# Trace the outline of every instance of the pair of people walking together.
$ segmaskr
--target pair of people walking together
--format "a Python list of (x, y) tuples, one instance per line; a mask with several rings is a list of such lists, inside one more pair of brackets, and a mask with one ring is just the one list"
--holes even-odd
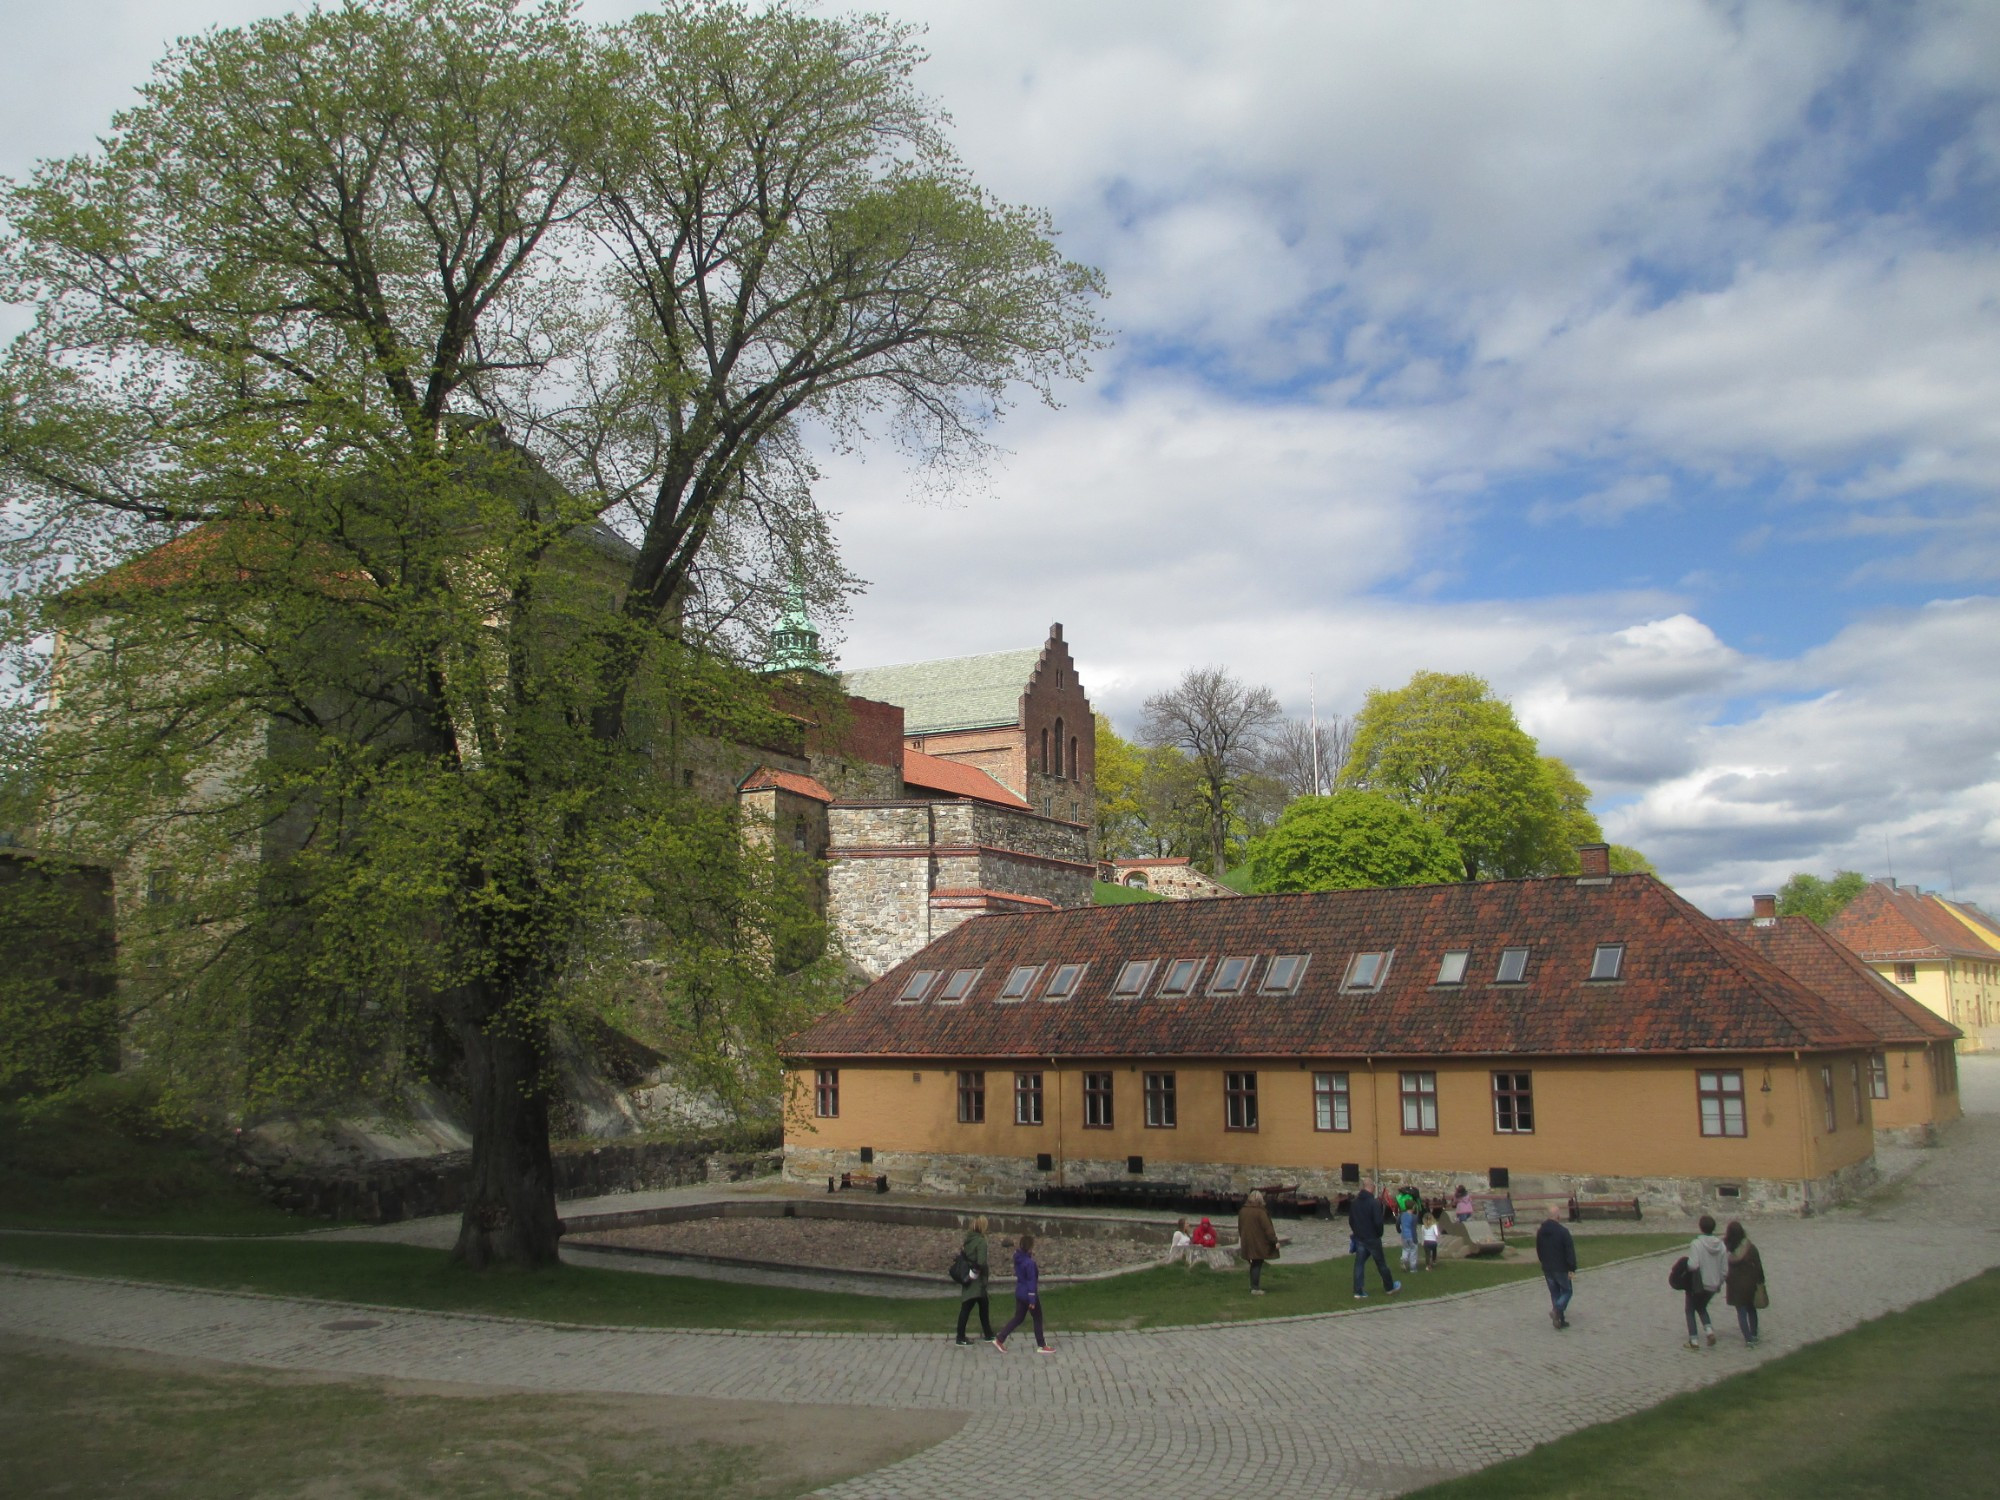
[(1673, 1268), (1683, 1290), (1688, 1350), (1714, 1346), (1717, 1340), (1708, 1308), (1718, 1290), (1725, 1293), (1725, 1304), (1735, 1309), (1745, 1345), (1754, 1347), (1759, 1341), (1759, 1310), (1769, 1304), (1761, 1255), (1740, 1222), (1732, 1221), (1718, 1238), (1715, 1219), (1703, 1214), (1686, 1257)]
[(989, 1314), (990, 1252), (986, 1237), (987, 1221), (983, 1216), (976, 1218), (961, 1247), (961, 1257), (971, 1273), (963, 1283), (955, 1343), (960, 1347), (969, 1347), (968, 1324), (975, 1305), (978, 1311), (982, 1337), (1000, 1352), (1006, 1352), (1006, 1339), (1025, 1321), (1032, 1320), (1038, 1353), (1051, 1354), (1055, 1351), (1046, 1336), (1039, 1293), (1039, 1267), (1033, 1255), (1034, 1236), (1022, 1234), (1013, 1256), (1014, 1286), (1016, 1305), (1014, 1315), (996, 1335)]

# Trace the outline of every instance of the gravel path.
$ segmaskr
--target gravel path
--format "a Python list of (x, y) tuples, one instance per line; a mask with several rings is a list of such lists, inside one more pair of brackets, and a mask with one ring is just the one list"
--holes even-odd
[[(757, 1260), (786, 1266), (927, 1273), (943, 1278), (963, 1239), (959, 1230), (799, 1218), (745, 1218), (704, 1219), (579, 1234), (565, 1244), (583, 1248), (596, 1244)], [(1159, 1263), (1162, 1247), (1129, 1240), (1048, 1236), (1037, 1240), (1034, 1255), (1046, 1276), (1089, 1275)], [(988, 1242), (996, 1276), (1011, 1275), (1012, 1236), (991, 1235)]]

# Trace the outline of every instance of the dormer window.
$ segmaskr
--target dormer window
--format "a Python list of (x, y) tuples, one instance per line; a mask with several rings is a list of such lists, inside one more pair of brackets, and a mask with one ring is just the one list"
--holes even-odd
[(1146, 960), (1128, 961), (1122, 966), (1112, 989), (1112, 997), (1120, 999), (1135, 999), (1142, 996), (1158, 961)]
[(924, 969), (913, 974), (898, 997), (898, 1003), (913, 1003), (920, 1002), (928, 992), (937, 978), (940, 971)]
[(1456, 985), (1464, 982), (1470, 955), (1468, 950), (1450, 950), (1442, 955), (1435, 983), (1439, 985)]
[(978, 968), (964, 968), (953, 972), (938, 997), (938, 1003), (957, 1003), (963, 1001), (975, 985), (982, 971)]
[(1379, 989), (1387, 974), (1392, 952), (1362, 952), (1352, 958), (1342, 988), (1346, 991), (1370, 991)]
[(1260, 990), (1262, 994), (1289, 994), (1295, 990), (1303, 976), (1308, 962), (1308, 955), (1292, 954), (1274, 956), (1267, 968)]
[(1505, 984), (1521, 983), (1524, 979), (1530, 950), (1524, 946), (1502, 949), (1495, 982)]
[(1057, 967), (1041, 998), (1046, 1001), (1059, 1001), (1068, 999), (1076, 995), (1088, 966), (1081, 964), (1064, 964)]
[(1190, 994), (1194, 989), (1204, 963), (1198, 959), (1181, 959), (1171, 962), (1158, 992), (1160, 998), (1179, 998)]
[(1616, 980), (1621, 977), (1624, 944), (1600, 944), (1595, 949), (1589, 978), (1593, 980)]
[(1224, 957), (1218, 962), (1209, 987), (1209, 994), (1216, 996), (1234, 995), (1241, 992), (1245, 986), (1253, 960), (1247, 957)]
[(998, 999), (1002, 1001), (1017, 1001), (1026, 998), (1041, 970), (1040, 965), (1022, 965), (1012, 969)]

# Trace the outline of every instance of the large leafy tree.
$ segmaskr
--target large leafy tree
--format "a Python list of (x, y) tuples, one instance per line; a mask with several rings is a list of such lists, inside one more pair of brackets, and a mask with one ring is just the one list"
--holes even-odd
[(1822, 926), (1830, 921), (1866, 888), (1866, 878), (1857, 871), (1842, 871), (1829, 878), (1806, 872), (1794, 873), (1780, 888), (1777, 894), (1777, 910), (1780, 915), (1801, 915)]
[(1269, 742), (1283, 716), (1269, 688), (1244, 683), (1221, 667), (1189, 668), (1174, 687), (1149, 697), (1142, 708), (1141, 736), (1149, 745), (1181, 751), (1191, 764), (1201, 789), (1211, 873), (1219, 877), (1226, 869), (1232, 814), (1244, 797), (1249, 780), (1259, 774)]
[(682, 5), (603, 31), (580, 26), (568, 7), (492, 0), (374, 0), (183, 41), (95, 154), (48, 164), (8, 193), (3, 293), (37, 309), (0, 375), (13, 669), (40, 694), (15, 706), (5, 746), (41, 791), (43, 826), (78, 852), (121, 860), (142, 891), (123, 950), (137, 1035), (182, 1085), (257, 1103), (309, 1099), (382, 1079), (427, 1045), (455, 1058), (474, 1123), (473, 1179), (456, 1253), (472, 1264), (556, 1259), (547, 1095), (553, 1030), (573, 1005), (620, 1006), (716, 1077), (775, 1077), (775, 1041), (827, 995), (830, 966), (781, 962), (813, 946), (806, 876), (682, 784), (697, 740), (782, 733), (784, 720), (729, 659), (786, 585), (837, 595), (843, 579), (810, 496), (805, 436), (815, 425), (849, 439), (878, 418), (924, 457), (965, 462), (1013, 390), (1049, 395), (1094, 345), (1096, 275), (1059, 257), (1041, 215), (991, 202), (955, 162), (911, 76), (919, 55), (895, 24), (720, 5)]
[(1340, 777), (1341, 787), (1375, 792), (1398, 801), (1443, 833), (1459, 851), (1464, 878), (1504, 878), (1574, 870), (1576, 845), (1601, 839), (1596, 820), (1588, 811), (1588, 790), (1563, 761), (1539, 755), (1535, 740), (1520, 727), (1509, 704), (1476, 675), (1418, 672), (1403, 689), (1370, 691), (1357, 718), (1352, 747)]
[(1449, 840), (1402, 804), (1376, 794), (1345, 790), (1329, 796), (1302, 797), (1289, 804), (1273, 828), (1252, 842), (1250, 851), (1257, 891), (1276, 893), (1391, 886), (1457, 880), (1463, 874), (1458, 853)]

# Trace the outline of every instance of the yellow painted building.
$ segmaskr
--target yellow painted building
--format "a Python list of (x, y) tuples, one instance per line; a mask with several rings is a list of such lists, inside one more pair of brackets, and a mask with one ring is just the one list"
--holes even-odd
[(1981, 1029), (2000, 1027), (2000, 938), (1984, 923), (1963, 908), (1932, 893), (1886, 880), (1873, 882), (1827, 924), (1830, 933), (1901, 990), (1963, 1033), (1962, 1050), (1976, 1050), (1982, 1046)]
[(1646, 876), (1611, 876), (1588, 849), (1583, 877), (1139, 905), (978, 919), (931, 945), (794, 1040), (787, 1172), (803, 1181), (865, 1168), (913, 1191), (1001, 1193), (1039, 1184), (1145, 1181), (1234, 1190), (1281, 1182), (1332, 1196), (1364, 1172), (1441, 1191), (1460, 1183), (1635, 1197), (1659, 1207), (1815, 1206), (1839, 1199), (1872, 1173), (1881, 1037)]

